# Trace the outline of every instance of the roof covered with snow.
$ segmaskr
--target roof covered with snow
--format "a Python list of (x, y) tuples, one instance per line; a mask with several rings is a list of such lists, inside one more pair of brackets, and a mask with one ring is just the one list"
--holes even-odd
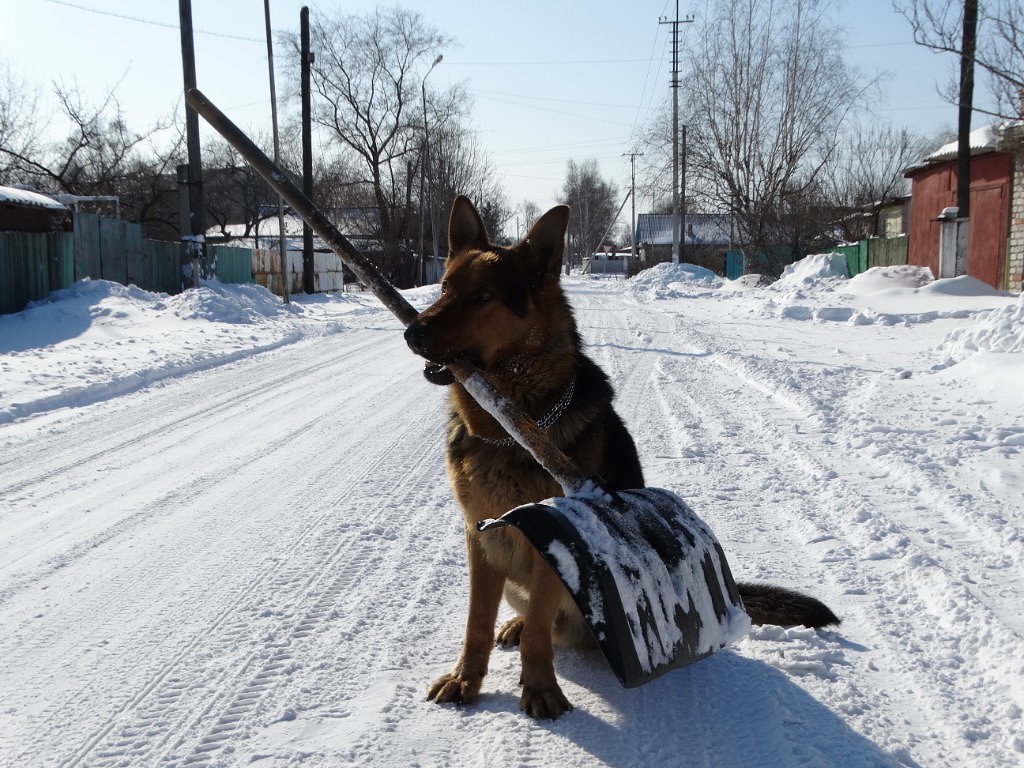
[(0, 186), (0, 203), (4, 203), (21, 206), (54, 210), (66, 210), (65, 206), (49, 197), (39, 193), (14, 187)]
[[(730, 242), (730, 216), (726, 214), (690, 213), (685, 215), (684, 228), (686, 232), (684, 244), (695, 245), (717, 245), (728, 246)], [(636, 241), (643, 244), (658, 245), (670, 245), (672, 241), (672, 214), (639, 214), (637, 220)]]
[[(969, 134), (969, 143), (972, 154), (988, 151), (996, 151), (998, 142), (998, 125), (990, 124), (976, 129)], [(951, 159), (956, 157), (958, 153), (958, 141), (954, 141), (944, 145), (934, 152), (924, 158), (925, 162), (933, 162)]]

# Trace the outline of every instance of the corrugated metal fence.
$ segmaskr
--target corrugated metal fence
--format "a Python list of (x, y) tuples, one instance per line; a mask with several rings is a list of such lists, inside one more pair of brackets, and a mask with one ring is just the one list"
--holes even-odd
[(74, 247), (75, 279), (91, 278), (135, 285), (146, 290), (172, 294), (181, 291), (181, 246), (179, 242), (162, 242), (143, 239), (141, 225), (121, 220), (105, 218), (92, 213), (76, 213), (74, 219)]
[[(0, 314), (18, 312), (29, 302), (44, 299), (51, 291), (69, 287), (77, 280), (88, 278), (109, 280), (155, 292), (175, 294), (182, 290), (182, 246), (180, 242), (163, 242), (142, 238), (141, 225), (88, 213), (75, 213), (73, 232), (38, 233), (0, 232)], [(224, 283), (253, 283), (252, 249), (223, 246), (209, 246), (210, 255), (216, 266), (215, 275)]]
[(51, 291), (70, 286), (74, 281), (74, 245), (72, 233), (62, 232), (44, 233), (0, 232), (0, 314), (20, 311), (30, 301), (44, 299)]

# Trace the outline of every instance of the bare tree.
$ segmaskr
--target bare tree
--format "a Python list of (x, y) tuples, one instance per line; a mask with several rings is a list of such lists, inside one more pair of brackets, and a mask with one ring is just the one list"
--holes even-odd
[(152, 239), (174, 241), (180, 237), (180, 204), (176, 168), (186, 161), (184, 121), (171, 118), (170, 123), (173, 127), (169, 134), (161, 132), (159, 141), (155, 134), (147, 139), (146, 146), (133, 156), (127, 170), (110, 193), (119, 196), (122, 217), (140, 223), (146, 236)]
[(0, 108), (4, 112), (3, 123), (11, 125), (4, 128), (0, 149), (8, 173), (23, 182), (33, 184), (45, 190), (85, 196), (117, 194), (115, 190), (126, 175), (137, 170), (156, 135), (168, 126), (159, 124), (140, 132), (129, 127), (114, 91), (109, 91), (98, 105), (85, 102), (77, 86), (58, 83), (53, 86), (61, 117), (67, 125), (67, 132), (62, 140), (46, 142), (38, 128), (44, 119), (27, 111), (27, 105), (34, 107), (35, 99), (7, 101), (9, 108)]
[[(786, 212), (818, 186), (819, 177), (836, 150), (843, 122), (872, 83), (857, 85), (856, 74), (842, 59), (838, 25), (826, 0), (725, 0), (705, 3), (704, 27), (686, 61), (685, 86), (688, 146), (687, 162), (690, 196), (698, 196), (709, 209), (732, 212), (750, 256), (764, 254), (771, 259), (781, 245), (799, 250), (802, 228), (789, 225), (793, 218)], [(778, 271), (788, 258), (780, 255), (767, 265), (769, 271)]]
[(119, 199), (121, 217), (141, 223), (149, 237), (176, 239), (178, 228), (178, 202), (174, 168), (180, 160), (183, 137), (173, 118), (162, 120), (142, 132), (130, 128), (112, 89), (97, 105), (86, 102), (75, 85), (54, 84), (58, 109), (50, 114), (40, 110), (40, 89), (17, 77), (9, 67), (0, 63), (0, 174), (5, 180), (31, 185), (48, 192), (87, 196), (113, 196)]
[(904, 171), (923, 156), (928, 146), (924, 137), (910, 129), (863, 119), (846, 131), (832, 162), (827, 167), (822, 175), (822, 196), (831, 203), (844, 239), (850, 241), (859, 239), (865, 235), (880, 236), (880, 211), (886, 203), (910, 190)]
[[(1024, 9), (1019, 0), (988, 0), (977, 3), (977, 39), (972, 62), (986, 75), (990, 89), (995, 98), (995, 108), (991, 110), (981, 109), (974, 105), (974, 110), (997, 118), (1014, 119), (1024, 117)], [(964, 0), (893, 0), (893, 6), (911, 25), (915, 42), (934, 51), (949, 53), (961, 58), (964, 53), (963, 22), (965, 5)], [(960, 103), (960, 78), (951, 80), (941, 91), (950, 103)]]
[[(243, 225), (243, 230), (238, 236), (247, 238), (253, 236), (262, 221), (276, 215), (277, 197), (262, 178), (249, 164), (245, 162), (233, 147), (221, 140), (214, 140), (204, 145), (204, 203), (208, 222), (220, 230), (221, 235), (230, 239), (229, 225)], [(266, 146), (266, 141), (256, 140)]]
[(441, 212), (439, 240), (443, 243), (447, 242), (447, 212), (458, 195), (464, 194), (473, 199), (491, 237), (498, 242), (504, 239), (506, 222), (509, 216), (507, 196), (491, 161), (479, 140), (476, 132), (467, 125), (456, 104), (466, 105), (468, 101), (460, 87), (448, 93), (445, 101), (456, 102), (451, 104), (442, 104), (431, 125), (430, 142), (432, 179), (435, 196), (434, 203)]
[[(420, 14), (399, 8), (377, 8), (372, 14), (341, 16), (312, 23), (311, 44), (317, 55), (311, 69), (312, 86), (317, 97), (314, 104), (314, 120), (328, 129), (336, 141), (360, 158), (363, 182), (370, 188), (379, 211), (385, 266), (390, 272), (401, 262), (401, 246), (411, 227), (410, 206), (420, 144), (420, 79), (433, 59), (451, 40), (425, 22)], [(292, 57), (293, 66), (298, 66), (297, 57)]]
[(7, 62), (0, 61), (0, 174), (9, 181), (21, 182), (25, 163), (22, 158), (31, 158), (40, 154), (41, 134), (39, 127), (39, 89), (20, 77)]
[(570, 264), (595, 252), (601, 245), (601, 239), (611, 226), (616, 213), (616, 189), (612, 183), (601, 178), (599, 165), (594, 158), (578, 163), (572, 160), (568, 162), (566, 178), (562, 191), (562, 199), (572, 210), (569, 226)]

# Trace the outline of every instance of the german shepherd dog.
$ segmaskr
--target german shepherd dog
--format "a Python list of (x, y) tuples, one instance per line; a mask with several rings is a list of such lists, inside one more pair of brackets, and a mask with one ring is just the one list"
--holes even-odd
[[(467, 198), (459, 196), (452, 207), (449, 226), (449, 251), (439, 299), (406, 328), (405, 338), (412, 351), (426, 359), (425, 377), (434, 384), (449, 385), (450, 413), (447, 428), (447, 468), (454, 493), (463, 511), (469, 570), (469, 608), (463, 650), (452, 670), (429, 685), (428, 698), (440, 702), (472, 703), (479, 694), (494, 644), (521, 647), (521, 706), (532, 718), (554, 719), (572, 708), (555, 680), (553, 644), (596, 648), (584, 619), (555, 573), (518, 531), (510, 527), (479, 533), (476, 523), (500, 516), (511, 508), (562, 494), (559, 484), (451, 377), (444, 364), (465, 359), (486, 372), (499, 390), (547, 430), (550, 439), (574, 461), (584, 476), (599, 475), (610, 490), (644, 487), (644, 477), (633, 440), (612, 405), (613, 389), (605, 374), (584, 352), (571, 309), (559, 281), (570, 208), (560, 205), (543, 214), (522, 241), (508, 248), (491, 244), (479, 214)], [(739, 591), (753, 622), (818, 627), (839, 622), (828, 608), (814, 599), (774, 587), (740, 584)], [(502, 594), (518, 615), (494, 632)]]

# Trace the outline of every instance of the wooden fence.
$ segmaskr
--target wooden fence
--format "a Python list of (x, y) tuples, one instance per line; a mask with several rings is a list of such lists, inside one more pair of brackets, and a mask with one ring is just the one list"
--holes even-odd
[(873, 238), (842, 246), (837, 246), (834, 250), (846, 256), (849, 276), (853, 277), (874, 267), (905, 265), (908, 259), (907, 238), (904, 236), (891, 238)]
[[(73, 232), (36, 233), (0, 232), (0, 314), (21, 311), (28, 302), (44, 299), (51, 291), (69, 287), (77, 280), (87, 278), (108, 280), (160, 293), (177, 294), (182, 290), (183, 245), (179, 242), (163, 242), (143, 238), (141, 225), (88, 213), (75, 213)], [(252, 283), (256, 252), (248, 248), (213, 245), (208, 248), (209, 258), (221, 283)]]
[(252, 249), (222, 245), (210, 245), (207, 250), (209, 260), (214, 266), (216, 276), (221, 283), (238, 284), (253, 283), (253, 268), (255, 260), (255, 254)]
[(19, 312), (28, 302), (46, 298), (51, 291), (70, 286), (74, 281), (74, 243), (72, 234), (63, 232), (44, 233), (0, 232), (0, 314)]
[(127, 285), (133, 284), (145, 290), (173, 294), (181, 291), (181, 264), (182, 252), (180, 243), (144, 240), (140, 225), (122, 220), (112, 219), (89, 213), (76, 213), (74, 219), (74, 247), (75, 279), (91, 278), (109, 280)]

